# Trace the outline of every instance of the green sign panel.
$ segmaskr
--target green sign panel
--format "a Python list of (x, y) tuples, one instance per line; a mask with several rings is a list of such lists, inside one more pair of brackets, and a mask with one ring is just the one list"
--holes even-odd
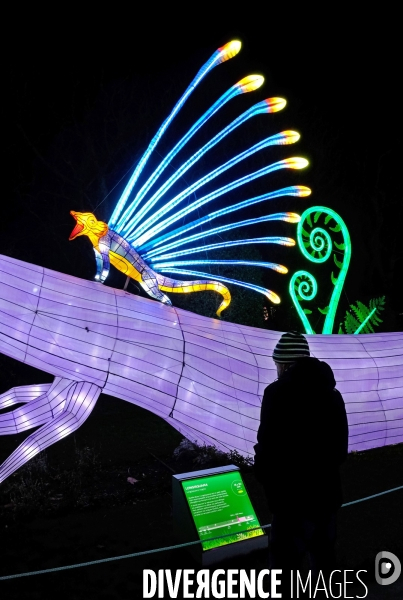
[[(246, 531), (260, 526), (239, 471), (225, 473), (187, 480), (182, 482), (183, 489), (199, 536), (202, 541), (203, 551), (251, 538), (264, 535), (263, 529), (255, 529), (251, 531)], [(233, 534), (221, 539), (207, 541), (211, 538), (227, 534)]]

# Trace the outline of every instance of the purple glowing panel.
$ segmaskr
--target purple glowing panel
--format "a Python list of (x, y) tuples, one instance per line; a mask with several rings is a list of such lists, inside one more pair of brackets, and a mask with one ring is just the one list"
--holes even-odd
[[(271, 357), (280, 333), (235, 324), (203, 317), (157, 302), (114, 289), (1, 256), (0, 261), (0, 352), (55, 376), (54, 383), (13, 388), (0, 395), (0, 409), (10, 409), (0, 415), (0, 435), (13, 435), (36, 428), (0, 467), (0, 482), (40, 451), (77, 429), (90, 414), (101, 392), (132, 402), (160, 416), (191, 440), (214, 445), (224, 450), (235, 449), (244, 455), (253, 454), (264, 387), (277, 377)], [(403, 442), (403, 333), (363, 335), (308, 335), (312, 355), (328, 362), (334, 370), (338, 388), (344, 396), (349, 422), (349, 450), (360, 450)]]

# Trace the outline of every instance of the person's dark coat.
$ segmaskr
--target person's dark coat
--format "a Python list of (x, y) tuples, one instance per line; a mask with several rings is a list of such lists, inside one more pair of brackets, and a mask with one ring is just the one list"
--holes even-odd
[(348, 426), (343, 398), (335, 388), (336, 384), (332, 370), (328, 364), (310, 356), (298, 360), (277, 380), (268, 386), (264, 393), (261, 410), (261, 421), (257, 436), (258, 442), (255, 447), (255, 475), (264, 486), (270, 510), (274, 513), (289, 510), (307, 513), (330, 512), (337, 510), (341, 506), (342, 500), (339, 467), (346, 459), (348, 450)]

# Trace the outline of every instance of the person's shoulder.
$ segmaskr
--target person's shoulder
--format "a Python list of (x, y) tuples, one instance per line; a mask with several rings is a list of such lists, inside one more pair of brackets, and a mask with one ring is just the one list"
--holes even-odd
[(268, 390), (273, 390), (277, 388), (280, 384), (280, 379), (275, 379), (275, 380), (266, 386), (265, 391)]
[(280, 378), (274, 381), (267, 386), (264, 391), (264, 398), (274, 397), (279, 393), (280, 393), (284, 386), (284, 381)]
[(341, 406), (345, 406), (344, 398), (343, 397), (340, 391), (336, 388), (335, 387), (332, 391), (333, 393), (333, 397), (335, 404)]

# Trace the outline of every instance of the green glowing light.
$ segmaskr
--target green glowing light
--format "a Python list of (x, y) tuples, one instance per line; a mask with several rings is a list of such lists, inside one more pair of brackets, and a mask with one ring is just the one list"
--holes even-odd
[[(321, 206), (315, 206), (305, 210), (297, 227), (297, 240), (301, 251), (306, 258), (315, 263), (325, 263), (333, 253), (334, 263), (339, 270), (338, 275), (331, 274), (331, 280), (334, 288), (329, 305), (326, 309), (319, 311), (326, 315), (322, 332), (324, 334), (331, 334), (338, 304), (347, 273), (351, 258), (351, 241), (347, 227), (342, 218), (334, 210)], [(311, 300), (316, 296), (317, 286), (315, 278), (306, 271), (297, 271), (290, 280), (290, 294), (307, 333), (314, 333), (306, 314), (312, 312), (300, 307), (300, 300)], [(341, 233), (343, 240), (341, 244), (334, 241), (329, 231), (335, 233)], [(325, 216), (324, 225), (314, 227), (322, 216)], [(341, 254), (343, 260), (339, 260)], [(297, 287), (297, 294), (294, 292)]]
[[(317, 294), (317, 283), (315, 278), (308, 272), (300, 270), (295, 273), (290, 280), (289, 289), (290, 294), (299, 315), (305, 328), (306, 333), (311, 334), (315, 333), (310, 324), (305, 312), (302, 308), (299, 303), (299, 299), (311, 301)], [(295, 287), (297, 290), (297, 295), (295, 292)], [(308, 311), (309, 314), (312, 311)]]
[(365, 327), (366, 323), (371, 319), (372, 315), (376, 312), (377, 308), (378, 307), (375, 307), (368, 316), (363, 322), (357, 329), (354, 333), (355, 334), (359, 334), (361, 330)]

